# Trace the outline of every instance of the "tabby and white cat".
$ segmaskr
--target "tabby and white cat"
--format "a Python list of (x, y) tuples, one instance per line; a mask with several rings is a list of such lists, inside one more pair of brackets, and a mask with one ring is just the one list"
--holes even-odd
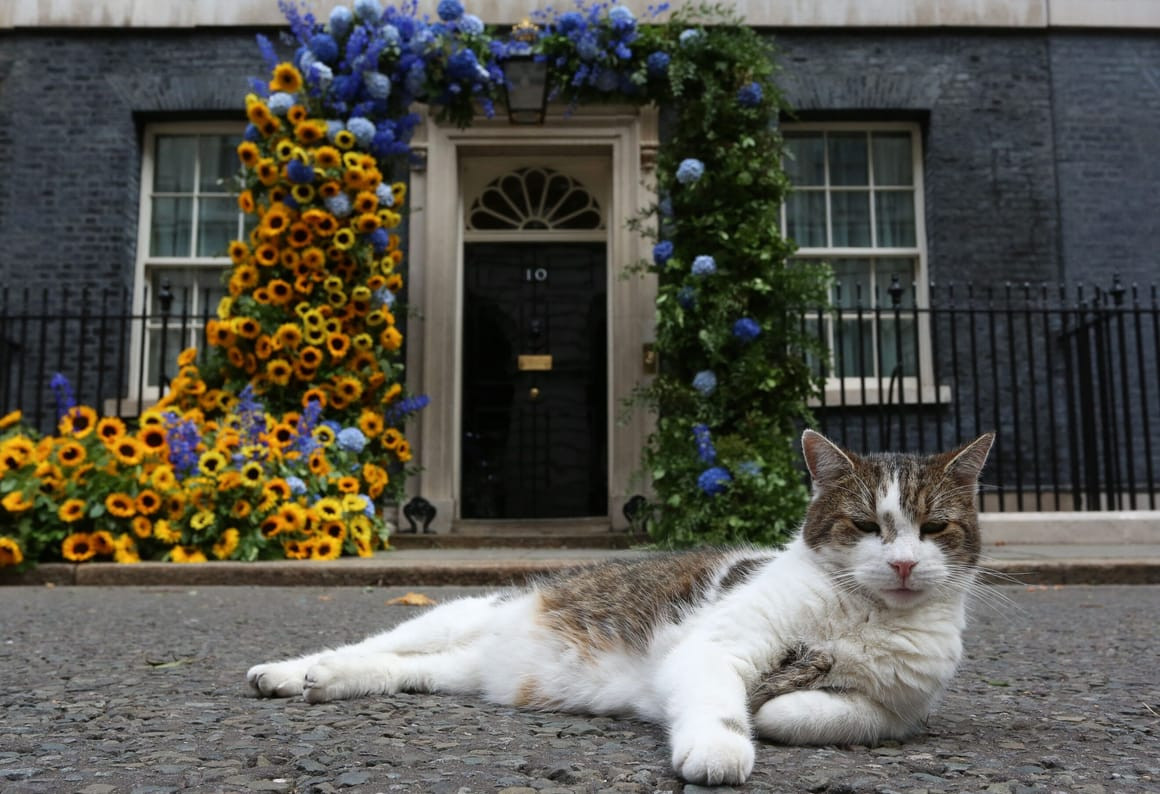
[(756, 758), (752, 736), (790, 744), (872, 743), (917, 732), (953, 675), (961, 656), (966, 600), (975, 582), (980, 543), (973, 497), (994, 436), (987, 434), (953, 451), (931, 456), (896, 454), (855, 455), (808, 429), (803, 436), (804, 457), (813, 479), (813, 494), (801, 532), (781, 552), (743, 548), (666, 554), (635, 561), (605, 563), (549, 578), (521, 590), (452, 601), (359, 644), (250, 668), (246, 679), (261, 696), (303, 695), (310, 703), (406, 691), (476, 693), (501, 705), (635, 716), (667, 726), (674, 770), (687, 781), (711, 784), (744, 782)]

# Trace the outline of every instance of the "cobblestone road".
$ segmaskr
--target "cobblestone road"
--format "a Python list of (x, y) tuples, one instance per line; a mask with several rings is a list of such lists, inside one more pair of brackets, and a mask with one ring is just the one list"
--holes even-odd
[[(253, 663), (353, 640), (415, 614), (412, 608), (384, 605), (403, 590), (246, 587), (172, 588), (6, 587), (0, 598), (0, 791), (97, 794), (173, 792), (508, 792), (692, 792), (670, 773), (662, 730), (631, 720), (520, 712), (474, 700), (412, 695), (311, 706), (297, 700), (258, 700), (247, 695), (243, 673)], [(967, 639), (969, 658), (927, 733), (904, 743), (877, 747), (788, 748), (763, 745), (747, 791), (872, 792), (1160, 792), (1160, 586), (995, 589), (1006, 605), (977, 607)], [(431, 587), (423, 592), (441, 601), (470, 591)]]

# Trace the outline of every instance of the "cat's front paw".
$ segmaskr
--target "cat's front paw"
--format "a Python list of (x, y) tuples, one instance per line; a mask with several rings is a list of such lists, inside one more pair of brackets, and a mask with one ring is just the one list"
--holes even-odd
[(250, 668), (246, 677), (250, 686), (258, 695), (266, 697), (289, 697), (300, 695), (303, 691), (306, 666), (297, 660), (272, 663), (260, 664)]
[(703, 731), (683, 737), (674, 733), (672, 762), (674, 771), (687, 782), (706, 785), (737, 784), (743, 783), (751, 774), (755, 759), (755, 750), (746, 728), (739, 726), (723, 727), (713, 731)]

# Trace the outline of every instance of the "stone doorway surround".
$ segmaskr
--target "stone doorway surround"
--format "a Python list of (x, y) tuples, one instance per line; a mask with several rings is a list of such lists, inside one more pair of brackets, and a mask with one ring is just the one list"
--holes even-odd
[(431, 528), (440, 533), (489, 531), (484, 527), (459, 523), (462, 356), (464, 204), (463, 160), (473, 157), (535, 154), (550, 168), (554, 158), (598, 158), (607, 160), (610, 177), (607, 208), (608, 286), (608, 446), (609, 514), (606, 522), (589, 519), (559, 525), (552, 522), (526, 530), (565, 534), (626, 528), (622, 505), (634, 494), (646, 490), (640, 459), (653, 421), (642, 408), (626, 415), (622, 403), (645, 378), (644, 350), (654, 339), (655, 276), (624, 276), (624, 267), (649, 255), (651, 243), (625, 228), (625, 222), (655, 199), (653, 175), (659, 134), (655, 108), (616, 105), (590, 105), (569, 109), (553, 105), (543, 126), (511, 125), (505, 117), (478, 120), (467, 130), (436, 122), (428, 112), (412, 143), (418, 159), (410, 173), (408, 245), (408, 302), (413, 315), (407, 319), (407, 386), (413, 394), (427, 393), (432, 401), (407, 428), (421, 472), (407, 481), (407, 499), (419, 495), (430, 501), (438, 511)]

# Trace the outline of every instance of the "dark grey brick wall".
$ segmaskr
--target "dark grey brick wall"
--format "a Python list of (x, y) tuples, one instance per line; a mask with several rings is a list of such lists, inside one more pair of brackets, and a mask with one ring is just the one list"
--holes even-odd
[(930, 275), (936, 282), (972, 280), (981, 283), (1058, 280), (1060, 273), (1051, 118), (1051, 86), (1047, 44), (1044, 36), (970, 33), (895, 32), (866, 33), (780, 33), (774, 36), (782, 69), (780, 81), (787, 99), (803, 115), (822, 112), (835, 119), (871, 119), (906, 118), (923, 121), (924, 134), (926, 214)]
[(1091, 273), (1118, 271), (1127, 281), (1154, 282), (1160, 279), (1160, 200), (1160, 48), (1159, 35), (1114, 33), (1101, 35), (1069, 33), (1052, 36), (1049, 47), (1054, 101), (1064, 272), (1070, 281), (1089, 278)]
[(0, 278), (8, 286), (90, 288), (131, 286), (137, 222), (141, 127), (142, 119), (192, 117), (220, 111), (240, 117), (247, 78), (264, 70), (251, 32), (122, 33), (18, 32), (0, 35), (0, 163), (4, 163), (0, 187)]

